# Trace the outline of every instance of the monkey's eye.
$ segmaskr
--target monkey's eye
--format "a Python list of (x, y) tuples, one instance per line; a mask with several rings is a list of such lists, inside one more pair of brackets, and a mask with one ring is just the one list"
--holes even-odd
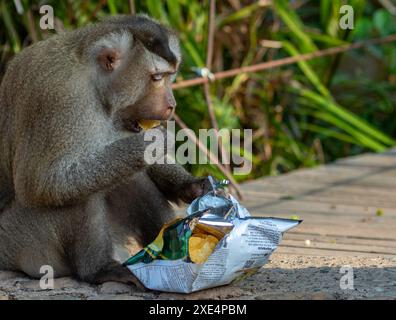
[(164, 78), (164, 74), (160, 73), (156, 74), (154, 74), (151, 76), (153, 81), (160, 81)]

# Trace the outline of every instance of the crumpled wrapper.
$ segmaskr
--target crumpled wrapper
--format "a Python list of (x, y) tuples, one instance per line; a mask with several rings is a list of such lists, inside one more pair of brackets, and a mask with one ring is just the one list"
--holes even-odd
[[(248, 211), (232, 196), (225, 191), (226, 180), (215, 182), (213, 178), (209, 177), (213, 189), (205, 195), (194, 200), (187, 209), (187, 217), (177, 219), (163, 226), (157, 237), (154, 241), (124, 263), (146, 288), (160, 291), (186, 293), (237, 282), (255, 273), (267, 262), (269, 257), (279, 244), (284, 232), (298, 225), (301, 221), (297, 220), (263, 217), (252, 217)], [(196, 254), (205, 254), (202, 252), (194, 252), (197, 248), (188, 245), (191, 237), (204, 237), (208, 235), (216, 240), (214, 249), (203, 263), (198, 263), (194, 261)]]

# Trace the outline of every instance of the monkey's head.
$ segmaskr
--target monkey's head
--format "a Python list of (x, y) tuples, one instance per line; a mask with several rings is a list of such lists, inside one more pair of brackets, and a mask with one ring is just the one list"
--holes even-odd
[(109, 29), (107, 33), (95, 40), (90, 50), (91, 60), (94, 64), (93, 81), (109, 112), (124, 124), (124, 128), (133, 131), (140, 131), (138, 120), (167, 120), (173, 115), (176, 103), (171, 86), (181, 61), (179, 42), (175, 34), (155, 21), (145, 16), (120, 16), (122, 17), (108, 19), (100, 23), (104, 29)]

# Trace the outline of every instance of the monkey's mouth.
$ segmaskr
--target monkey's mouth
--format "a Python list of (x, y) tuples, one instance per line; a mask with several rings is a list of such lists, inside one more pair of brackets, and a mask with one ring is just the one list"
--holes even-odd
[(132, 132), (138, 133), (144, 130), (152, 129), (157, 127), (162, 123), (158, 120), (130, 120), (126, 126), (126, 129)]
[(132, 120), (134, 121), (130, 121), (127, 127), (128, 130), (132, 132), (138, 133), (144, 129), (140, 126), (138, 121), (136, 120)]
[(138, 133), (142, 131), (143, 129), (140, 125), (138, 120), (130, 119), (122, 119), (123, 127), (126, 130), (131, 132)]

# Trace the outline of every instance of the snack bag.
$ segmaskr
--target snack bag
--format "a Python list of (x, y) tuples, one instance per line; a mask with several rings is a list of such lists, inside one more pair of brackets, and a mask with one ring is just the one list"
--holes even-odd
[(297, 220), (263, 217), (252, 217), (247, 210), (233, 197), (225, 192), (224, 187), (227, 181), (216, 182), (209, 176), (213, 189), (205, 195), (194, 200), (187, 209), (187, 217), (177, 219), (165, 225), (154, 241), (124, 263), (139, 280), (149, 289), (161, 291), (188, 293), (208, 288), (227, 284), (238, 281), (257, 272), (268, 260), (271, 253), (277, 248), (283, 233), (301, 222)]

